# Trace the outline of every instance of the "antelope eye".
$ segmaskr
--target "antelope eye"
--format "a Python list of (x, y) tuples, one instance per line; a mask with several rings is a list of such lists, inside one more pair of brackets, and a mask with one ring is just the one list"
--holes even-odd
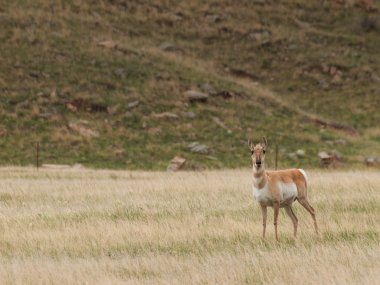
[(263, 150), (263, 154), (265, 154), (265, 152), (267, 151)]
[(255, 153), (253, 152), (255, 151), (251, 150), (251, 154)]

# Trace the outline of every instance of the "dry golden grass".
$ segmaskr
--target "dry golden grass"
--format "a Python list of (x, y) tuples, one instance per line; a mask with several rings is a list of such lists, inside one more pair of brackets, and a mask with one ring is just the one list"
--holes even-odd
[(251, 194), (250, 169), (237, 170), (171, 173), (76, 170), (58, 171), (36, 170), (25, 168), (1, 168), (0, 173), (0, 284), (374, 284), (380, 279), (380, 218), (380, 174), (376, 172), (309, 172), (310, 201), (317, 211), (321, 234), (319, 238), (314, 235), (311, 217), (297, 202), (294, 208), (300, 221), (298, 240), (292, 240), (292, 226), (288, 217), (282, 212), (279, 219), (280, 243), (274, 241), (271, 210), (266, 241), (261, 240), (261, 213)]

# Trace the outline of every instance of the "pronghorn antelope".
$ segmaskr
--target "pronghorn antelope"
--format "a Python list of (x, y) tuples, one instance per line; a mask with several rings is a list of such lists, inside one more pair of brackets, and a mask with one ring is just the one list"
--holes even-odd
[(262, 142), (255, 146), (248, 140), (248, 145), (250, 149), (253, 166), (253, 195), (260, 205), (261, 206), (263, 222), (263, 238), (265, 238), (267, 214), (267, 207), (273, 207), (274, 211), (274, 223), (276, 240), (278, 240), (277, 225), (279, 208), (285, 208), (287, 214), (292, 221), (294, 229), (294, 237), (296, 237), (297, 232), (298, 220), (292, 209), (292, 203), (296, 200), (310, 213), (313, 219), (316, 233), (318, 234), (318, 228), (315, 215), (315, 211), (309, 203), (307, 199), (307, 177), (305, 171), (301, 169), (292, 169), (276, 171), (265, 171), (265, 154), (267, 146), (267, 141), (265, 137), (263, 137)]

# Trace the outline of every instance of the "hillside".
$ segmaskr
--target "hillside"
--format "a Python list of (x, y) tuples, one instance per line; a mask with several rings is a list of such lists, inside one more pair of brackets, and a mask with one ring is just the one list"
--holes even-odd
[[(379, 3), (368, 1), (278, 1), (261, 0), (249, 1), (173, 1), (124, 1), (120, 0), (92, 1), (4, 0), (0, 5), (0, 48), (2, 52), (0, 59), (0, 164), (34, 164), (36, 141), (40, 142), (42, 163), (81, 163), (89, 167), (143, 169), (164, 169), (176, 154), (187, 159), (186, 169), (248, 167), (250, 163), (246, 146), (247, 137), (257, 139), (266, 134), (271, 146), (268, 164), (273, 167), (274, 146), (279, 144), (281, 168), (290, 165), (312, 167), (318, 166), (317, 153), (322, 150), (336, 150), (342, 154), (346, 166), (360, 166), (366, 155), (379, 155), (380, 86), (380, 28)], [(197, 90), (209, 95), (207, 102), (190, 102), (184, 93), (189, 90)], [(208, 153), (194, 153), (189, 146), (193, 141), (208, 146)], [(287, 155), (299, 149), (305, 150), (305, 157), (298, 158)]]

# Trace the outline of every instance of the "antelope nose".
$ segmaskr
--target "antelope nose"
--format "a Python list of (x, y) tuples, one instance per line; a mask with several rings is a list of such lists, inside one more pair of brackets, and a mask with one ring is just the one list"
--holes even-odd
[(260, 166), (261, 164), (261, 160), (257, 160), (259, 161), (256, 161), (256, 165)]

